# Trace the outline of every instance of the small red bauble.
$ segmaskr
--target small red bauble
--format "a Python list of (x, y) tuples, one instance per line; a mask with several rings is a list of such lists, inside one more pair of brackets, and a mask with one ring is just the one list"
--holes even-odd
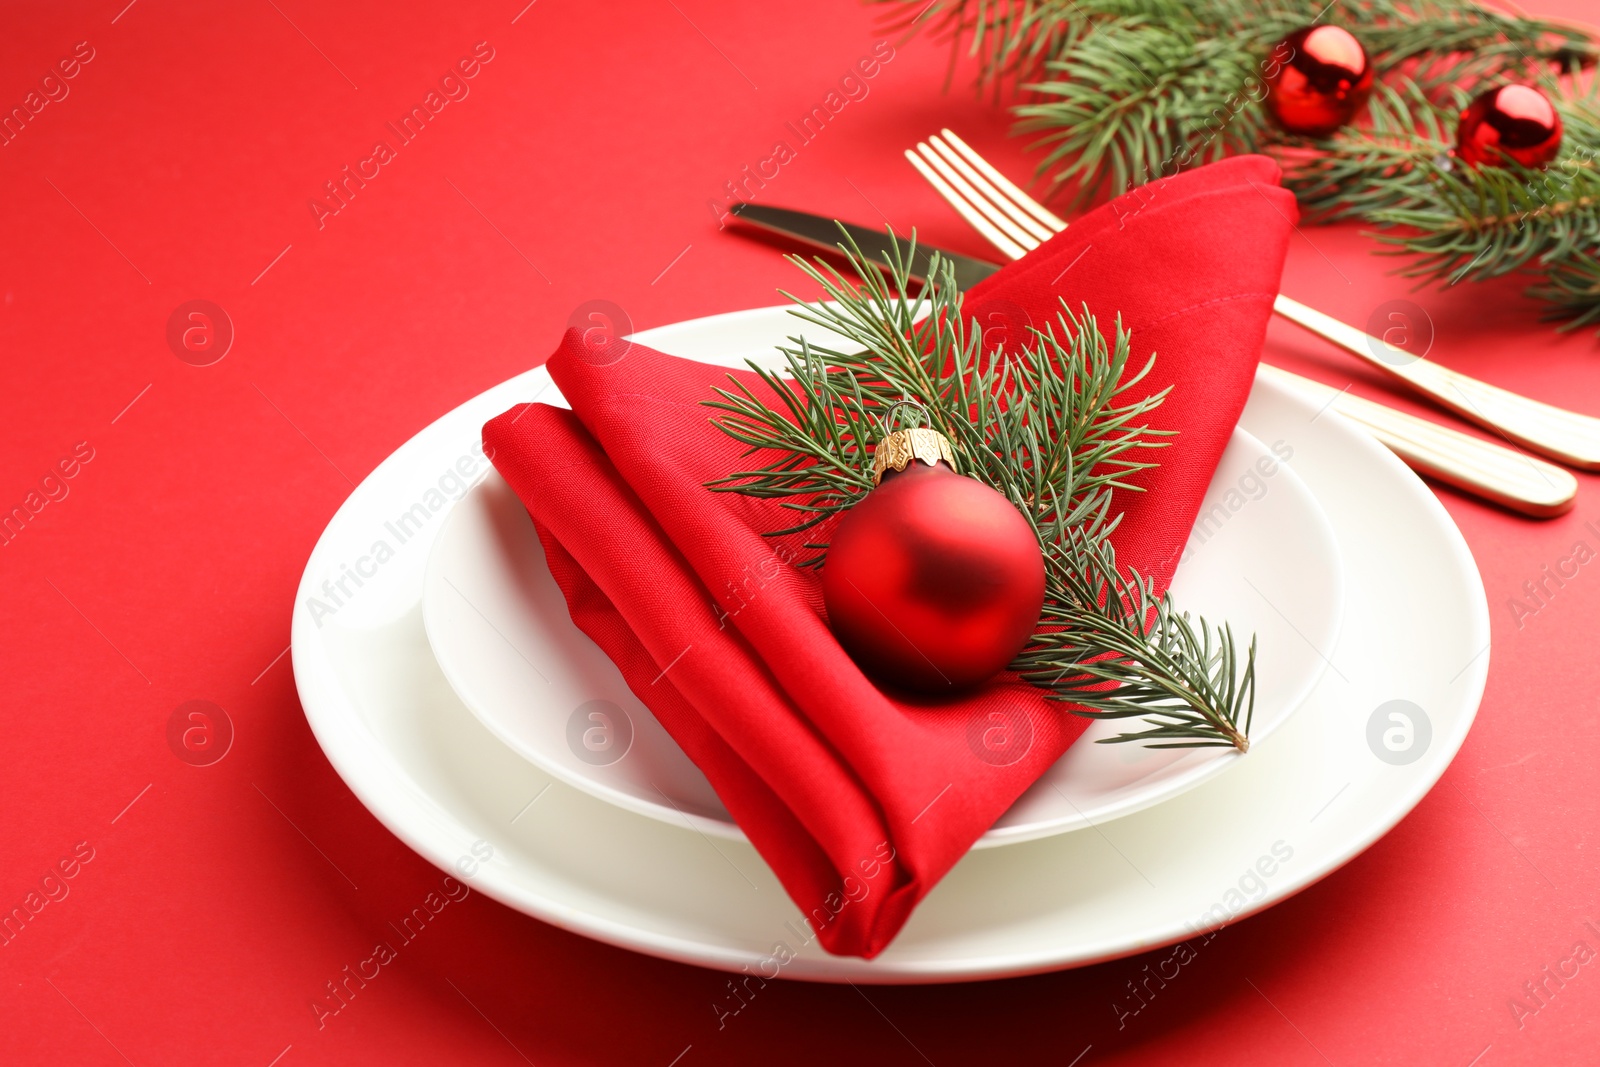
[(1026, 643), (1038, 623), (1044, 597), (1044, 569), (1041, 548), (1029, 523), (1004, 496), (978, 481), (954, 472), (948, 442), (934, 430), (918, 429), (893, 432), (878, 445), (875, 469), (882, 482), (846, 513), (834, 531), (823, 572), (823, 595), (833, 633), (860, 667), (879, 681), (925, 693), (952, 693), (985, 680), (1006, 667)]
[(1305, 27), (1291, 34), (1277, 45), (1268, 64), (1266, 108), (1288, 133), (1310, 137), (1327, 137), (1351, 120), (1372, 91), (1374, 69), (1361, 43), (1349, 32), (1335, 25)]
[(1487, 91), (1477, 96), (1463, 112), (1459, 120), (1457, 156), (1471, 166), (1504, 165), (1507, 157), (1528, 168), (1542, 167), (1552, 161), (1560, 151), (1563, 130), (1561, 118), (1551, 101), (1539, 90), (1530, 86), (1511, 84)]

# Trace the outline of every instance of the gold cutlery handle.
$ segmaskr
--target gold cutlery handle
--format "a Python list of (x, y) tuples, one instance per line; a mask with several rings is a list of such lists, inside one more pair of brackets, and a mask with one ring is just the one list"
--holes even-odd
[(1600, 469), (1600, 420), (1528, 398), (1452, 370), (1367, 335), (1360, 330), (1280, 294), (1273, 309), (1283, 317), (1368, 362), (1459, 415), (1528, 448), (1572, 466), (1587, 469)]
[(1578, 488), (1576, 479), (1569, 471), (1516, 451), (1456, 431), (1264, 363), (1259, 367), (1262, 376), (1308, 395), (1361, 426), (1415, 470), (1522, 513), (1537, 517), (1553, 517), (1572, 509)]

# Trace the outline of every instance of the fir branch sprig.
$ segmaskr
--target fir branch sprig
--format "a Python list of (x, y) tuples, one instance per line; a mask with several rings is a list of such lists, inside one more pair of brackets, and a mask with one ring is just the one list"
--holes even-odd
[[(1039, 167), (1075, 209), (1149, 181), (1239, 152), (1265, 152), (1278, 158), (1310, 221), (1361, 220), (1376, 225), (1395, 251), (1409, 257), (1404, 273), (1441, 285), (1523, 270), (1545, 276), (1528, 292), (1573, 326), (1600, 321), (1600, 295), (1593, 283), (1600, 215), (1591, 184), (1600, 143), (1595, 71), (1600, 45), (1585, 29), (1487, 7), (1475, 0), (1353, 0), (1311, 8), (1281, 0), (931, 0), (875, 0), (908, 11), (907, 28), (944, 36), (979, 59), (979, 85), (1014, 92), (1018, 131), (1037, 135), (1031, 146), (1042, 150)], [(1319, 23), (1345, 26), (1361, 40), (1380, 76), (1364, 117), (1328, 139), (1289, 136), (1267, 118), (1265, 74), (1276, 43), (1315, 15)], [(1461, 108), (1482, 88), (1511, 81), (1536, 83), (1555, 101), (1566, 127), (1562, 155), (1542, 174), (1510, 168), (1462, 166), (1450, 158)]]
[(1251, 149), (1267, 136), (1265, 111), (1242, 98), (1238, 89), (1258, 74), (1260, 43), (1254, 30), (1206, 36), (1203, 27), (1187, 20), (1161, 25), (1136, 17), (1108, 21), (1081, 35), (1061, 57), (1045, 63), (1045, 78), (1027, 85), (1033, 97), (1015, 107), (1020, 132), (1041, 134), (1032, 145), (1046, 150), (1038, 167), (1058, 186), (1074, 188), (1073, 206), (1078, 207), (1181, 169)]
[(1368, 124), (1343, 130), (1321, 145), (1277, 153), (1284, 170), (1284, 182), (1297, 196), (1307, 221), (1322, 222), (1368, 218), (1378, 212), (1418, 202), (1429, 196), (1429, 165), (1448, 158), (1454, 143), (1454, 124), (1460, 108), (1447, 107), (1430, 97), (1421, 84), (1408, 77), (1376, 83), (1368, 105)]
[[(979, 85), (1019, 84), (1037, 76), (1050, 62), (1068, 61), (1090, 32), (1128, 19), (1160, 27), (1191, 27), (1206, 38), (1244, 32), (1267, 48), (1317, 14), (1322, 5), (1308, 7), (1275, 0), (931, 0), (868, 0), (901, 9), (887, 19), (892, 25), (949, 41), (979, 61)], [(1531, 65), (1552, 60), (1567, 65), (1594, 63), (1596, 44), (1582, 31), (1558, 23), (1501, 12), (1473, 0), (1350, 0), (1321, 10), (1320, 21), (1356, 30), (1381, 69), (1421, 60), (1437, 65), (1426, 71), (1424, 81), (1454, 82), (1480, 68), (1503, 69), (1508, 62)]]
[[(1093, 522), (1048, 531), (1068, 547), (1062, 554), (1073, 566), (1048, 570), (1046, 603), (1039, 632), (1013, 666), (1027, 681), (1050, 687), (1057, 697), (1085, 705), (1078, 713), (1097, 718), (1144, 718), (1147, 729), (1118, 736), (1115, 740), (1139, 740), (1153, 748), (1233, 747), (1246, 752), (1253, 710), (1256, 643), (1254, 637), (1242, 661), (1230, 627), (1215, 629), (1203, 618), (1195, 620), (1175, 610), (1169, 596), (1152, 597), (1150, 583), (1133, 570), (1120, 570), (1109, 538)], [(1121, 610), (1106, 612), (1105, 604), (1122, 604)]]
[(1417, 164), (1428, 185), (1428, 196), (1371, 212), (1368, 218), (1386, 231), (1382, 238), (1410, 258), (1402, 272), (1419, 277), (1486, 278), (1505, 274), (1545, 260), (1564, 260), (1576, 253), (1587, 253), (1600, 244), (1600, 171), (1572, 159), (1571, 166), (1532, 171), (1509, 162), (1499, 167), (1476, 169), (1445, 165), (1444, 161), (1426, 160)]
[[(1062, 306), (1017, 352), (985, 348), (982, 327), (964, 317), (952, 270), (934, 257), (930, 284), (911, 297), (910, 267), (915, 247), (892, 246), (886, 275), (846, 236), (840, 247), (859, 282), (824, 262), (790, 258), (824, 294), (823, 302), (807, 303), (790, 294), (796, 316), (839, 337), (836, 348), (791, 338), (782, 372), (750, 366), (775, 399), (734, 379), (707, 404), (719, 429), (748, 446), (753, 466), (707, 484), (710, 489), (778, 500), (798, 513), (798, 522), (772, 536), (813, 529), (869, 492), (871, 450), (889, 429), (898, 406), (912, 400), (950, 441), (957, 468), (1005, 495), (1028, 520), (1040, 544), (1046, 568), (1046, 600), (1038, 631), (1012, 667), (1076, 713), (1097, 718), (1143, 718), (1145, 728), (1106, 739), (1170, 747), (1228, 746), (1246, 750), (1254, 695), (1255, 643), (1241, 653), (1231, 631), (1179, 612), (1145, 575), (1118, 565), (1110, 538), (1119, 520), (1109, 512), (1115, 490), (1141, 491), (1133, 476), (1156, 465), (1147, 454), (1170, 443), (1171, 432), (1150, 428), (1147, 418), (1168, 392), (1140, 393), (1155, 356), (1133, 369), (1129, 334), (1117, 321), (1108, 340), (1092, 314)], [(827, 544), (811, 541), (804, 565), (824, 566)]]
[(1543, 283), (1532, 288), (1529, 294), (1551, 305), (1547, 317), (1566, 320), (1560, 329), (1574, 329), (1600, 322), (1600, 258), (1591, 252), (1577, 255), (1551, 266)]
[(1545, 87), (1563, 116), (1566, 136), (1561, 156), (1544, 169), (1528, 169), (1506, 159), (1500, 166), (1471, 167), (1451, 156), (1450, 126), (1470, 94), (1454, 89), (1444, 103), (1432, 102), (1415, 80), (1399, 78), (1377, 88), (1371, 107), (1371, 125), (1340, 132), (1328, 153), (1289, 162), (1286, 177), (1314, 219), (1358, 217), (1374, 225), (1392, 253), (1405, 256), (1404, 275), (1449, 284), (1519, 272), (1542, 272), (1545, 277), (1529, 294), (1550, 304), (1549, 318), (1567, 318), (1566, 330), (1600, 319), (1600, 292), (1590, 282), (1600, 241), (1600, 115), (1596, 111), (1594, 78), (1585, 87), (1547, 83)]

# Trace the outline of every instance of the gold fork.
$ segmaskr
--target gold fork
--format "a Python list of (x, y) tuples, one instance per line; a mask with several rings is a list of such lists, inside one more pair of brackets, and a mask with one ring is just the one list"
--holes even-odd
[[(1565, 470), (1532, 457), (1345, 393), (1264, 363), (1261, 368), (1269, 376), (1315, 396), (1364, 427), (1416, 470), (1527, 514), (1548, 518), (1571, 509), (1577, 492), (1577, 480)], [(1579, 467), (1600, 468), (1600, 420), (1534, 401), (1417, 357), (1280, 294), (1274, 304), (1275, 312), (1396, 377), (1423, 394), (1511, 440)], [(921, 174), (962, 217), (1008, 258), (1015, 260), (1066, 228), (1068, 224), (1024, 192), (949, 129), (904, 153)]]

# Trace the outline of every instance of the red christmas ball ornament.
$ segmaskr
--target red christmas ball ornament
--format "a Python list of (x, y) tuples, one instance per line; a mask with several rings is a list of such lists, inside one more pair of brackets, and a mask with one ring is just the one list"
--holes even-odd
[(862, 669), (880, 681), (925, 693), (952, 693), (985, 680), (1006, 667), (1026, 643), (1038, 623), (1044, 596), (1044, 566), (1040, 547), (1030, 524), (1004, 496), (977, 480), (956, 473), (948, 440), (932, 429), (920, 428), (891, 432), (875, 449), (874, 489), (846, 513), (834, 531), (823, 573), (824, 599), (833, 633)]
[(1268, 88), (1265, 106), (1281, 127), (1289, 133), (1309, 137), (1327, 137), (1351, 120), (1370, 94), (1375, 72), (1362, 44), (1351, 34), (1339, 26), (1324, 25), (1301, 28), (1282, 40), (1272, 52), (1265, 78)]
[(1528, 85), (1510, 84), (1479, 94), (1462, 113), (1458, 127), (1457, 156), (1471, 166), (1504, 165), (1508, 158), (1528, 168), (1542, 167), (1552, 161), (1560, 151), (1563, 129), (1559, 113), (1542, 91)]

